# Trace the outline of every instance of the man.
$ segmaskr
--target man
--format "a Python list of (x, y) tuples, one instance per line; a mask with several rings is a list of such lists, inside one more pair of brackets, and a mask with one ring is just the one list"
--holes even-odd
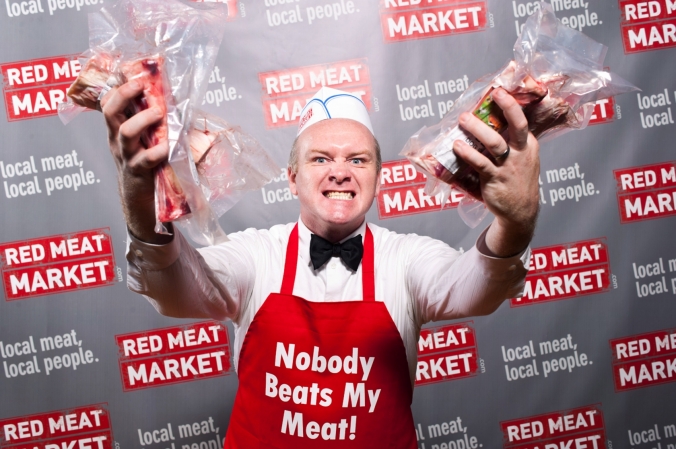
[(364, 105), (357, 97), (324, 87), (304, 109), (288, 170), (290, 188), (300, 201), (300, 222), (231, 234), (228, 243), (195, 251), (177, 232), (174, 237), (154, 234), (153, 168), (168, 156), (166, 147), (142, 148), (140, 141), (141, 132), (161, 118), (152, 108), (127, 119), (123, 113), (130, 100), (140, 94), (142, 87), (128, 82), (107, 97), (103, 110), (109, 129), (110, 146), (118, 166), (123, 207), (131, 235), (128, 255), (130, 288), (149, 297), (158, 311), (169, 316), (222, 319), (231, 318), (235, 325), (234, 357), (240, 385), (226, 436), (225, 448), (276, 447), (417, 447), (410, 407), (416, 363), (416, 346), (420, 328), (425, 322), (492, 313), (505, 298), (519, 295), (527, 270), (524, 266), (538, 211), (538, 146), (516, 101), (499, 88), (493, 95), (509, 123), (509, 147), (504, 139), (469, 113), (460, 116), (460, 124), (485, 144), (495, 160), (487, 158), (462, 142), (456, 141), (453, 150), (481, 174), (483, 199), (495, 218), (473, 249), (461, 255), (442, 242), (415, 235), (400, 235), (365, 222), (365, 216), (379, 190), (380, 153)]

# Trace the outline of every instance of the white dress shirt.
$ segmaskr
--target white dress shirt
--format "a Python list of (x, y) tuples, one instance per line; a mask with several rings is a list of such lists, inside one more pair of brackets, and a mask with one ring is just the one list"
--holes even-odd
[[(256, 313), (270, 293), (279, 292), (282, 281), (286, 248), (290, 233), (295, 223), (274, 226), (268, 230), (249, 229), (228, 235), (230, 242), (195, 250), (178, 232), (170, 244), (162, 245), (146, 244), (130, 236), (128, 243), (128, 285), (131, 290), (146, 296), (158, 311), (167, 315), (221, 318), (223, 302), (227, 309), (226, 315), (234, 322), (235, 338), (233, 353), (235, 368), (245, 335)], [(427, 322), (467, 317), (476, 314), (477, 303), (521, 296), (531, 251), (509, 258), (495, 258), (484, 255), (474, 247), (462, 254), (441, 241), (413, 234), (399, 234), (369, 223), (374, 239), (376, 300), (384, 302), (404, 342), (412, 381), (415, 377), (417, 357), (417, 343), (421, 326)], [(315, 271), (309, 257), (310, 231), (299, 219), (299, 255), (293, 294), (309, 301), (336, 302), (362, 299), (362, 266), (354, 273), (337, 256)], [(345, 239), (364, 234), (366, 223)], [(483, 242), (485, 231), (477, 241)]]

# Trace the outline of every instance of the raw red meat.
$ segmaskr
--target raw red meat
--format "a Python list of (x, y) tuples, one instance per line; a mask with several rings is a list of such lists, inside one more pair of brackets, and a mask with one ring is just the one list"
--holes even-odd
[(206, 120), (196, 121), (195, 126), (189, 132), (189, 143), (193, 160), (197, 166), (198, 166), (208, 152), (219, 138), (219, 133), (210, 130), (209, 131)]
[[(152, 107), (158, 107), (164, 114), (163, 119), (158, 123), (148, 128), (142, 137), (143, 142), (147, 149), (159, 144), (168, 142), (167, 110), (166, 97), (162, 74), (163, 60), (161, 56), (139, 58), (132, 61), (122, 63), (120, 69), (127, 81), (136, 80), (143, 84), (143, 93), (133, 101), (134, 114)], [(173, 221), (191, 212), (186, 196), (173, 170), (167, 161), (155, 168), (155, 203), (157, 220), (162, 223)]]
[(143, 110), (157, 106), (164, 114), (163, 119), (155, 125), (148, 128), (143, 138), (145, 145), (149, 148), (167, 140), (168, 131), (166, 114), (167, 110), (166, 102), (161, 70), (163, 59), (160, 55), (152, 57), (146, 57), (127, 62), (123, 62), (120, 67), (121, 72), (124, 76), (126, 81), (138, 80), (143, 86), (143, 94), (134, 99), (132, 106), (134, 109), (133, 113), (137, 113)]

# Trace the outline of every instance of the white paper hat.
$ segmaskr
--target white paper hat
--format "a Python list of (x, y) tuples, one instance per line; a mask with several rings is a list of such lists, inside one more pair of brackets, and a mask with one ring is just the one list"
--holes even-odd
[(327, 87), (322, 87), (312, 98), (306, 105), (301, 113), (298, 129), (297, 136), (313, 124), (323, 120), (335, 118), (345, 118), (354, 120), (364, 125), (374, 135), (367, 109), (363, 102), (359, 97), (347, 92)]

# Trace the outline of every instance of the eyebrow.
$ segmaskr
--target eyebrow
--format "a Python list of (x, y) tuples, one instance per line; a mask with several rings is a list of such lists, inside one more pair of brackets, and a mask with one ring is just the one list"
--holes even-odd
[(329, 155), (329, 152), (324, 150), (314, 149), (310, 149), (307, 154), (309, 155), (307, 156), (319, 154), (324, 155)]
[[(367, 156), (371, 157), (368, 150), (360, 150), (349, 153), (348, 154), (346, 158), (348, 159), (357, 156)], [(310, 149), (307, 154), (308, 156), (319, 155), (330, 156), (330, 152), (325, 150), (315, 149)]]

